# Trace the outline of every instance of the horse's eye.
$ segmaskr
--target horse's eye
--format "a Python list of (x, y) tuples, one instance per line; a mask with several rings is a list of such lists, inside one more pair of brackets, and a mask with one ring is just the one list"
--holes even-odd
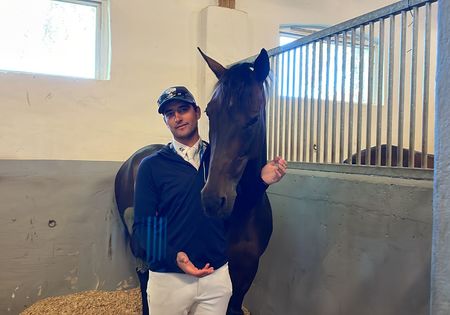
[(255, 124), (258, 120), (258, 118), (260, 117), (256, 116), (254, 117), (248, 122), (247, 123), (244, 127), (244, 128), (248, 128)]

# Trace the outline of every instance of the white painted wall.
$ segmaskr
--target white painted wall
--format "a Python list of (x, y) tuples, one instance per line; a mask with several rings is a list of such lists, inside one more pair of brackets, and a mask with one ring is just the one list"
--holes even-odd
[[(170, 136), (156, 110), (155, 101), (163, 89), (171, 85), (182, 84), (188, 86), (196, 96), (200, 98), (199, 69), (204, 66), (196, 50), (206, 30), (201, 30), (200, 19), (201, 11), (210, 5), (216, 5), (215, 0), (173, 0), (157, 1), (135, 0), (131, 1), (111, 0), (112, 63), (110, 81), (100, 81), (15, 73), (0, 73), (0, 159), (50, 159), (73, 160), (124, 160), (137, 149), (149, 143), (168, 142)], [(244, 48), (252, 54), (258, 53), (261, 47), (272, 48), (278, 45), (278, 28), (280, 23), (301, 23), (334, 24), (395, 2), (391, 0), (324, 0), (320, 1), (304, 0), (237, 0), (236, 9), (247, 12), (249, 46)], [(227, 28), (229, 20), (225, 18), (217, 23), (216, 28)], [(213, 54), (215, 58), (225, 63), (230, 61), (226, 56)], [(221, 47), (229, 47), (230, 38), (221, 38)], [(206, 129), (206, 123), (203, 119), (202, 130)]]

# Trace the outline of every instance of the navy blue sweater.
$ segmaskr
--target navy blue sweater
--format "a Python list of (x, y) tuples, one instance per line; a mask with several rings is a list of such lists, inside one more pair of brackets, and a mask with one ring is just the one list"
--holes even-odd
[[(204, 185), (209, 165), (209, 147), (204, 151), (199, 171), (175, 152), (169, 144), (141, 162), (136, 178), (133, 233), (131, 240), (134, 254), (143, 259), (149, 264), (150, 270), (158, 272), (184, 272), (176, 265), (176, 254), (181, 251), (186, 252), (193, 264), (201, 269), (207, 262), (216, 269), (227, 263), (226, 225), (223, 219), (207, 217), (203, 211), (201, 201), (201, 191)], [(267, 187), (260, 178), (258, 185), (261, 196)]]

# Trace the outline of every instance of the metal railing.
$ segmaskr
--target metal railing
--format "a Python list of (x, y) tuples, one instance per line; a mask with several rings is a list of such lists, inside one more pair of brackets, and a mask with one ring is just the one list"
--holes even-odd
[(282, 155), (290, 161), (339, 164), (344, 163), (366, 165), (432, 168), (434, 137), (430, 130), (434, 125), (434, 88), (436, 45), (436, 0), (410, 0), (399, 2), (310, 35), (269, 51), (273, 80), (270, 90), (267, 111), (268, 157)]

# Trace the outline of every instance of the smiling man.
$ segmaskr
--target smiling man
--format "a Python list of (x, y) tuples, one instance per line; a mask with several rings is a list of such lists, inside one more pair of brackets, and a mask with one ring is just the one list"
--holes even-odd
[(198, 131), (198, 121), (201, 116), (200, 108), (196, 105), (195, 100), (187, 89), (183, 87), (176, 87), (174, 88), (169, 88), (170, 92), (163, 93), (158, 102), (165, 106), (159, 106), (158, 112), (163, 114), (165, 123), (171, 132), (174, 138), (179, 144), (183, 144), (185, 146), (192, 147), (200, 139)]
[[(133, 228), (132, 244), (135, 254), (148, 263), (150, 269), (147, 290), (150, 315), (218, 315), (225, 314), (232, 291), (232, 286), (228, 268), (228, 264), (225, 222), (221, 219), (208, 217), (204, 214), (201, 202), (201, 191), (206, 181), (209, 162), (209, 151), (208, 144), (200, 139), (198, 128), (198, 121), (202, 114), (192, 95), (185, 87), (177, 86), (165, 90), (157, 101), (159, 113), (163, 115), (164, 122), (172, 134), (173, 140), (159, 151), (143, 160), (139, 166), (135, 190), (135, 216)], [(251, 189), (263, 194), (269, 185), (278, 181), (284, 176), (286, 169), (286, 161), (278, 157), (261, 169), (261, 177), (256, 179)]]

